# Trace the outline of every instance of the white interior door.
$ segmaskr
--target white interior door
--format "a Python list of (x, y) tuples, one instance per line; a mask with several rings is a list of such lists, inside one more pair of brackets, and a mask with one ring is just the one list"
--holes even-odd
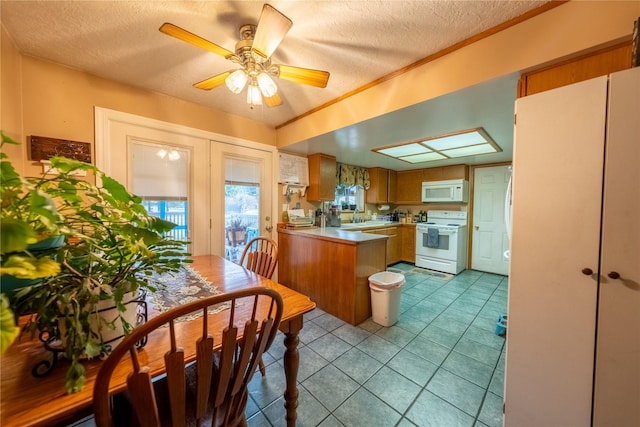
[(505, 196), (510, 175), (507, 165), (489, 167), (475, 168), (474, 177), (473, 214), (472, 249), (472, 269), (487, 272), (504, 275), (508, 274), (509, 263), (502, 254), (509, 248), (509, 243), (504, 216), (505, 210)]
[(212, 214), (211, 237), (213, 253), (237, 262), (248, 240), (259, 235), (271, 238), (273, 229), (273, 212), (272, 205), (274, 185), (273, 153), (265, 150), (212, 141), (211, 163), (212, 169)]

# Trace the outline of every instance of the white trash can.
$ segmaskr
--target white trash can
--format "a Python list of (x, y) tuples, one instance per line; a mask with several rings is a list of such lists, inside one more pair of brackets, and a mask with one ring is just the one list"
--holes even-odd
[(371, 294), (372, 314), (372, 320), (376, 323), (387, 327), (391, 326), (397, 322), (399, 317), (401, 288), (405, 281), (404, 274), (385, 271), (373, 274), (369, 278), (369, 285)]

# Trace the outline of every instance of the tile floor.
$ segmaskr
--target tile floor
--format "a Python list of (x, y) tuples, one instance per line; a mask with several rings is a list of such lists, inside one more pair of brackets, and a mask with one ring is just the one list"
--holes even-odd
[[(439, 427), (468, 426), (502, 426), (502, 408), (505, 338), (495, 335), (495, 328), (499, 315), (506, 312), (507, 296), (507, 277), (467, 270), (456, 276), (433, 274), (409, 264), (393, 265), (389, 270), (404, 272), (406, 283), (402, 288), (399, 321), (392, 327), (381, 327), (370, 319), (355, 327), (317, 309), (305, 316), (305, 324), (300, 336), (300, 351), (298, 426), (401, 426)], [(250, 384), (250, 397), (246, 411), (249, 427), (285, 426), (283, 396), (285, 383), (282, 365), (283, 343), (278, 338), (264, 358), (268, 372), (264, 378), (257, 374)]]

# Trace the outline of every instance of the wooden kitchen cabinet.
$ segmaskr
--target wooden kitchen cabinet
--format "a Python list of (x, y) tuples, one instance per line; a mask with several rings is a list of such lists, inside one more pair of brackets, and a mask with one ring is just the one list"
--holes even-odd
[(335, 199), (335, 188), (337, 184), (336, 175), (336, 158), (332, 156), (320, 153), (316, 153), (308, 156), (309, 177), (309, 186), (307, 190), (306, 195), (308, 201), (331, 201)]
[(422, 169), (422, 181), (437, 181), (446, 180), (461, 179), (468, 180), (469, 178), (468, 166), (461, 164), (459, 165), (455, 165), (440, 167)]
[(640, 147), (637, 142), (640, 131), (640, 67), (520, 98), (516, 102), (517, 116), (513, 158), (512, 231), (509, 288), (504, 424), (512, 426), (640, 426), (640, 293), (637, 286), (640, 281), (640, 224), (637, 214), (640, 210)]
[(386, 264), (391, 265), (401, 261), (402, 259), (402, 238), (400, 226), (378, 228), (371, 230), (366, 230), (364, 232), (388, 236), (386, 251)]
[(397, 193), (396, 201), (398, 204), (421, 203), (422, 177), (422, 169), (417, 170), (401, 171), (397, 172)]
[(401, 238), (401, 260), (407, 262), (411, 263), (415, 263), (416, 247), (416, 226), (412, 224), (405, 224), (400, 226)]
[(632, 41), (628, 40), (621, 44), (590, 53), (584, 56), (566, 61), (522, 74), (519, 84), (519, 96), (521, 97), (552, 89), (630, 68), (632, 55)]
[(397, 172), (392, 170), (377, 167), (369, 169), (370, 181), (370, 187), (366, 193), (366, 203), (387, 203), (396, 201)]

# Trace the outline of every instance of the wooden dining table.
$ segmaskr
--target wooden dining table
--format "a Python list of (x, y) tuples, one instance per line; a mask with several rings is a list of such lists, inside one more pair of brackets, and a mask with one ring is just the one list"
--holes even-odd
[[(92, 395), (95, 377), (103, 361), (96, 359), (84, 361), (87, 381), (83, 389), (77, 393), (67, 394), (64, 385), (66, 368), (70, 365), (63, 358), (51, 372), (42, 377), (34, 377), (31, 370), (36, 364), (51, 357), (41, 341), (26, 333), (15, 342), (0, 359), (0, 423), (1, 427), (18, 426), (63, 426), (90, 415), (92, 411)], [(221, 292), (227, 292), (254, 287), (269, 287), (279, 292), (284, 302), (284, 311), (279, 329), (284, 333), (284, 368), (286, 387), (284, 395), (287, 426), (295, 426), (298, 400), (297, 377), (299, 362), (298, 335), (303, 326), (303, 315), (315, 309), (315, 304), (305, 295), (251, 272), (236, 264), (214, 255), (193, 256), (191, 267)], [(159, 342), (160, 336), (151, 334), (142, 350), (149, 361), (159, 361), (154, 369), (157, 373), (163, 368), (160, 364), (166, 350)], [(201, 321), (186, 321), (180, 324), (184, 334), (201, 334)], [(111, 381), (110, 390), (116, 392), (124, 389), (125, 377)], [(156, 313), (151, 306), (147, 314), (151, 317)]]

